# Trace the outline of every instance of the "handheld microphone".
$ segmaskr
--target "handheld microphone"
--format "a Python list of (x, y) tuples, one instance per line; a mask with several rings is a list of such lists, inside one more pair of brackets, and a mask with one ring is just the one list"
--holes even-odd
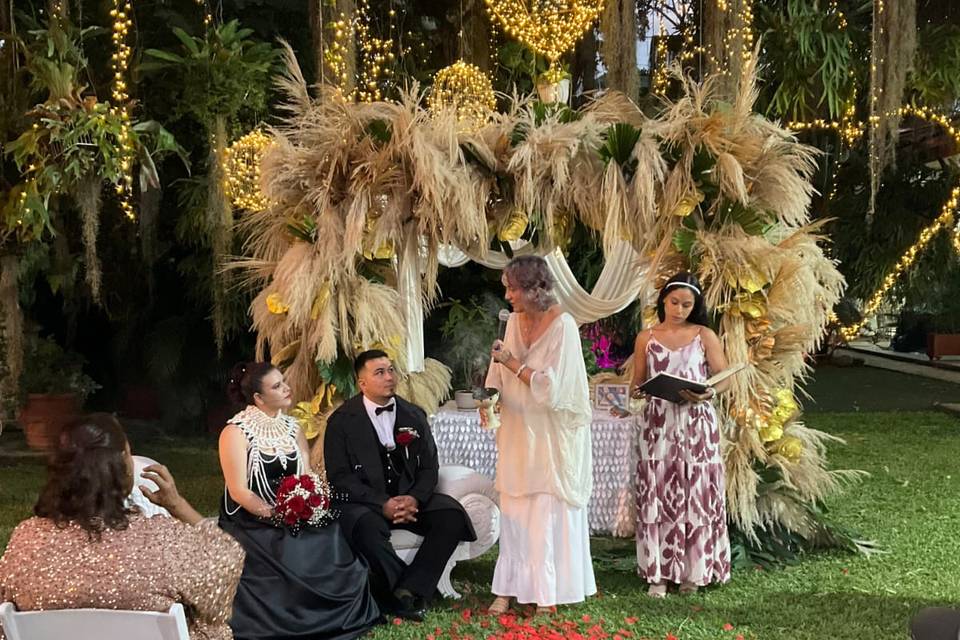
[(506, 309), (501, 309), (498, 314), (499, 323), (498, 332), (498, 339), (502, 341), (505, 339), (506, 328), (510, 315), (510, 311)]

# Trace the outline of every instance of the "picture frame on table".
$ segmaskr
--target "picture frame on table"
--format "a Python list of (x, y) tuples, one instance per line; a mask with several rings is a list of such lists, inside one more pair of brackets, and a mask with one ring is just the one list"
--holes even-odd
[(629, 385), (625, 384), (601, 383), (595, 385), (594, 396), (594, 408), (599, 409), (624, 409), (627, 405), (629, 401)]

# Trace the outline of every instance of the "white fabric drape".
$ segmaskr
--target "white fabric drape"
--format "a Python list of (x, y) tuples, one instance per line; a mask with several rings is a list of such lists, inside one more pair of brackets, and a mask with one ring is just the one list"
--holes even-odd
[[(556, 282), (555, 291), (560, 306), (574, 317), (578, 324), (590, 323), (617, 313), (643, 294), (649, 293), (649, 286), (644, 290), (646, 271), (637, 255), (629, 243), (621, 241), (607, 257), (603, 269), (592, 292), (588, 292), (580, 286), (561, 251), (557, 249), (543, 256)], [(496, 251), (488, 251), (484, 256), (469, 249), (463, 250), (447, 245), (441, 245), (439, 257), (440, 264), (449, 267), (460, 266), (471, 260), (490, 268), (503, 269), (510, 260), (506, 254)], [(536, 252), (532, 245), (517, 243), (513, 255), (524, 255)]]
[(404, 245), (403, 254), (400, 258), (398, 266), (398, 290), (406, 322), (407, 332), (405, 343), (406, 355), (406, 367), (408, 372), (424, 372), (424, 362), (423, 305), (421, 286), (421, 267), (420, 246), (414, 225), (410, 225)]
[[(579, 325), (590, 323), (617, 313), (641, 296), (648, 297), (652, 290), (646, 280), (646, 269), (629, 243), (622, 241), (606, 257), (604, 267), (591, 293), (587, 292), (577, 281), (561, 251), (557, 249), (543, 256), (555, 281), (554, 291), (561, 308), (569, 313)], [(420, 286), (422, 256), (418, 254), (417, 247), (422, 252), (426, 250), (425, 242), (418, 243), (408, 237), (398, 265), (398, 288), (407, 324), (406, 348), (407, 370), (411, 372), (423, 372), (424, 366), (423, 307)], [(439, 263), (447, 267), (459, 267), (472, 260), (489, 268), (502, 270), (512, 259), (500, 251), (488, 251), (482, 254), (473, 247), (462, 249), (449, 245), (440, 245), (438, 258)], [(514, 256), (536, 254), (536, 247), (524, 241), (511, 243)], [(409, 233), (414, 233), (412, 225)]]

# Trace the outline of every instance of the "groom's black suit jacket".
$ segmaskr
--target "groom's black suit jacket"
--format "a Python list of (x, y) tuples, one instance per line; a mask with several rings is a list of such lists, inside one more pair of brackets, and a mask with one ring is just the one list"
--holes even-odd
[[(382, 515), (382, 506), (392, 496), (388, 493), (378, 437), (364, 405), (362, 394), (358, 394), (344, 403), (329, 417), (324, 438), (324, 460), (328, 479), (337, 493), (346, 494), (345, 502), (341, 505), (340, 526), (349, 539), (358, 520), (372, 510)], [(469, 519), (458, 501), (449, 496), (435, 492), (439, 468), (437, 450), (425, 413), (421, 408), (395, 395), (396, 409), (395, 438), (403, 426), (415, 429), (419, 436), (406, 448), (398, 445), (402, 462), (396, 495), (411, 495), (416, 499), (421, 513), (451, 509), (461, 511), (468, 530), (462, 539), (472, 541), (476, 536)]]

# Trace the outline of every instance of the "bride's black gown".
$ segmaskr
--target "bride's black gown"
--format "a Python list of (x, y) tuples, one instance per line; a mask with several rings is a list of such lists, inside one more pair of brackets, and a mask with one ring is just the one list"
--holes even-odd
[[(237, 539), (245, 550), (246, 557), (229, 624), (237, 640), (350, 640), (365, 633), (382, 619), (368, 586), (368, 569), (364, 561), (353, 554), (336, 521), (324, 527), (302, 529), (296, 537), (284, 529), (274, 527), (240, 507), (227, 494), (221, 506), (219, 526)], [(294, 472), (297, 467), (294, 453), (287, 458), (287, 469), (283, 468), (279, 459), (264, 463), (264, 472), (274, 492), (281, 478)]]

